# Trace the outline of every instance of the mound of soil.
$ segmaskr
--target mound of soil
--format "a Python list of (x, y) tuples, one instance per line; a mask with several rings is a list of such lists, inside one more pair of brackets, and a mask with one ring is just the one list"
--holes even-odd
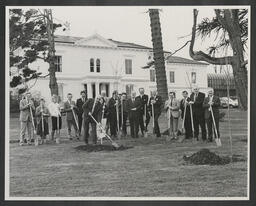
[[(222, 156), (222, 157), (214, 153), (209, 151), (209, 149), (202, 149), (198, 152), (197, 152), (190, 156), (183, 156), (184, 161), (191, 164), (200, 165), (223, 165), (228, 164), (231, 162), (231, 158), (227, 156)], [(232, 162), (244, 161), (246, 160), (236, 157), (238, 156), (233, 156), (232, 158)]]
[(133, 147), (128, 147), (121, 145), (117, 148), (111, 145), (81, 145), (74, 148), (77, 150), (89, 152), (93, 152), (106, 151), (122, 151)]

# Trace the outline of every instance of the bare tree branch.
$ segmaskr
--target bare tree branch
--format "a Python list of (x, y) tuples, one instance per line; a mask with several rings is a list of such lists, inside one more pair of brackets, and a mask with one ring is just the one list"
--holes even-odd
[(192, 32), (191, 41), (190, 45), (189, 52), (191, 58), (197, 61), (203, 61), (207, 62), (211, 64), (218, 65), (232, 64), (233, 58), (232, 56), (222, 57), (218, 58), (212, 57), (201, 51), (194, 52), (193, 50), (195, 41), (196, 31), (197, 20), (198, 10), (196, 9), (194, 9), (193, 12), (194, 17), (193, 22)]
[(173, 52), (174, 53), (170, 53), (172, 54), (167, 57), (168, 58), (170, 56), (172, 56), (176, 53), (181, 50), (190, 42), (192, 41), (190, 40), (188, 40), (185, 44), (178, 49)]

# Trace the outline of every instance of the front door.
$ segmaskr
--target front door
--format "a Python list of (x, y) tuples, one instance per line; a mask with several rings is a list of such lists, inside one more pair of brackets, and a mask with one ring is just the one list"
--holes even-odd
[(106, 96), (109, 97), (109, 83), (100, 83), (99, 86), (100, 94), (102, 90), (105, 90), (106, 92)]

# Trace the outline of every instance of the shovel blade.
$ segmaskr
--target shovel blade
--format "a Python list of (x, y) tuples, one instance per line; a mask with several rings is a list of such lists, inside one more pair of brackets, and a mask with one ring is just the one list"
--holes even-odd
[(184, 141), (185, 137), (186, 136), (180, 136), (178, 140), (179, 143), (182, 143)]
[(116, 148), (117, 150), (120, 146), (115, 142), (112, 142), (112, 146)]

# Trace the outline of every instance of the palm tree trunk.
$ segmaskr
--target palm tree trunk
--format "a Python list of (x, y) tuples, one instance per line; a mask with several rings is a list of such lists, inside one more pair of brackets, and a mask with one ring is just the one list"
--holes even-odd
[(58, 87), (56, 75), (55, 62), (55, 51), (54, 38), (54, 34), (53, 23), (52, 14), (51, 10), (45, 9), (46, 21), (46, 26), (48, 39), (49, 45), (48, 56), (49, 70), (49, 86), (51, 93), (51, 95), (58, 95)]
[(160, 25), (159, 10), (157, 9), (149, 9), (149, 13), (151, 24), (150, 23), (151, 28), (151, 32), (153, 45), (153, 50), (155, 66), (156, 79), (158, 95), (159, 94), (162, 98), (164, 102), (167, 98), (168, 91), (167, 84), (166, 75), (165, 64), (163, 48), (162, 39), (161, 29)]

